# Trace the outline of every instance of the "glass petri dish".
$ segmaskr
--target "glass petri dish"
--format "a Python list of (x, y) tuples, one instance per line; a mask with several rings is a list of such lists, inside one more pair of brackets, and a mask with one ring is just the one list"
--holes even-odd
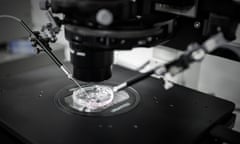
[[(134, 88), (130, 87), (118, 92), (113, 93), (113, 95), (107, 95), (113, 92), (112, 91), (113, 86), (117, 85), (117, 82), (113, 82), (109, 81), (111, 82), (97, 83), (98, 84), (93, 83), (87, 84), (85, 83), (81, 84), (85, 91), (92, 92), (93, 95), (91, 96), (86, 97), (86, 95), (82, 95), (82, 92), (74, 85), (69, 85), (62, 88), (57, 92), (54, 98), (55, 103), (58, 108), (64, 112), (68, 114), (71, 114), (81, 116), (105, 117), (118, 115), (124, 113), (125, 113), (136, 108), (140, 101), (140, 96), (139, 94)], [(98, 97), (94, 97), (94, 93), (95, 94), (99, 93), (94, 88), (93, 86), (97, 86), (97, 89), (100, 90), (102, 95), (98, 95)], [(107, 93), (105, 94), (104, 95), (102, 90)], [(76, 94), (79, 93), (79, 95)]]
[(104, 108), (112, 103), (114, 98), (114, 93), (111, 87), (102, 85), (88, 85), (90, 86), (86, 86), (81, 89), (78, 89), (74, 90), (72, 97), (73, 101), (73, 104), (74, 108), (79, 110), (80, 111), (89, 112), (93, 112), (98, 111)]

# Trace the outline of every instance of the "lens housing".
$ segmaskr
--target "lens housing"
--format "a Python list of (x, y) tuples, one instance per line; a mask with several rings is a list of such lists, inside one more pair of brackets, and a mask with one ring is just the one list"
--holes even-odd
[(100, 82), (108, 79), (112, 76), (111, 72), (113, 61), (113, 51), (110, 51), (88, 50), (87, 47), (80, 46), (78, 43), (70, 42), (70, 47), (72, 48), (71, 55), (71, 61), (73, 65), (73, 76), (79, 80), (87, 82)]

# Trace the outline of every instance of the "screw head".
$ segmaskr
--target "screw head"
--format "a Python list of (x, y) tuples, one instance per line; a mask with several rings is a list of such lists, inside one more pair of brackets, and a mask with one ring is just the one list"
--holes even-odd
[(194, 23), (194, 27), (195, 29), (199, 29), (201, 27), (201, 23), (197, 21), (197, 22)]
[(105, 9), (101, 9), (97, 12), (96, 16), (96, 20), (99, 24), (107, 26), (112, 24), (114, 19), (113, 16), (112, 12), (109, 10)]

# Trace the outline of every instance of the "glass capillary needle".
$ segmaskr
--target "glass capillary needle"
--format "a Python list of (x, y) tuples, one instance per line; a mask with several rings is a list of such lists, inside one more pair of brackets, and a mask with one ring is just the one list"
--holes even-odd
[(27, 32), (35, 39), (37, 43), (51, 59), (64, 73), (68, 78), (69, 79), (73, 81), (79, 88), (80, 89), (86, 94), (88, 93), (81, 87), (81, 86), (78, 82), (72, 75), (72, 74), (64, 64), (55, 56), (51, 50), (52, 49), (48, 46), (42, 43), (42, 41), (38, 39), (38, 37), (30, 28), (24, 21), (16, 17), (8, 15), (0, 15), (0, 18), (7, 18), (12, 19), (20, 23)]

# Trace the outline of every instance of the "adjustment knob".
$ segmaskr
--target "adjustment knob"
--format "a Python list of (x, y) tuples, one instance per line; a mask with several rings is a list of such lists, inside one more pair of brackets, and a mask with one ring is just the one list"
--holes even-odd
[(39, 4), (41, 10), (48, 10), (49, 9), (51, 4), (50, 4), (49, 0), (41, 0)]
[(98, 11), (96, 15), (96, 21), (100, 24), (106, 26), (108, 26), (112, 24), (113, 22), (113, 18), (114, 20), (112, 12), (106, 9), (102, 9)]

